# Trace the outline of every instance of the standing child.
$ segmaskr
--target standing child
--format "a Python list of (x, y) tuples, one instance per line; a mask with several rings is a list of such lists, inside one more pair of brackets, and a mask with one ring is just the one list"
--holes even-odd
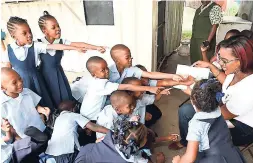
[(114, 46), (113, 46), (110, 52), (112, 58), (115, 63), (115, 65), (112, 65), (110, 68), (110, 81), (113, 82), (121, 83), (124, 78), (129, 77), (136, 77), (139, 79), (142, 77), (146, 78), (155, 79), (172, 79), (177, 81), (182, 80), (181, 76), (180, 76), (176, 74), (170, 74), (158, 72), (151, 72), (143, 71), (140, 69), (136, 67), (132, 67), (132, 59), (133, 59), (131, 55), (130, 49), (126, 46), (122, 44), (118, 44)]
[[(26, 20), (18, 17), (11, 17), (7, 23), (7, 27), (10, 34), (15, 41), (13, 44), (8, 45), (8, 55), (5, 56), (4, 61), (7, 63), (8, 67), (13, 67), (19, 74), (22, 78), (24, 83), (24, 87), (30, 89), (42, 97), (41, 102), (40, 100), (40, 105), (49, 107), (52, 111), (55, 107), (53, 104), (51, 98), (43, 79), (37, 67), (38, 67), (40, 63), (39, 56), (40, 53), (46, 53), (46, 49), (67, 50), (82, 50), (84, 49), (65, 45), (56, 44), (52, 45), (42, 44), (44, 43), (33, 42), (33, 36), (30, 28)], [(51, 93), (55, 94), (56, 92)]]
[[(138, 163), (146, 163), (150, 162), (148, 159), (141, 157), (144, 152), (142, 149), (147, 142), (148, 132), (147, 128), (142, 124), (138, 122), (132, 121), (133, 122), (125, 121), (120, 121), (116, 125), (115, 123), (114, 132), (111, 131), (107, 133), (105, 137), (101, 142), (97, 143), (89, 144), (80, 148), (80, 151), (75, 160), (75, 163), (95, 163), (99, 162), (122, 163), (133, 162)], [(165, 159), (163, 159), (156, 163), (165, 163)]]
[(75, 113), (75, 103), (71, 101), (65, 101), (61, 103), (60, 102), (59, 108), (60, 114), (57, 118), (54, 125), (54, 130), (51, 138), (48, 144), (48, 149), (47, 147), (46, 154), (53, 155), (57, 163), (73, 163), (78, 153), (80, 146), (79, 142), (78, 141), (78, 136), (77, 129), (79, 125), (83, 129), (87, 128), (91, 130), (96, 132), (107, 133), (108, 129), (98, 125), (91, 122), (86, 118), (79, 114)]
[(92, 56), (94, 57), (89, 58), (86, 64), (86, 66), (88, 70), (93, 77), (89, 82), (88, 88), (83, 100), (80, 112), (81, 114), (91, 120), (97, 120), (98, 113), (101, 111), (105, 104), (106, 99), (107, 95), (110, 95), (113, 91), (120, 90), (142, 91), (149, 91), (153, 93), (159, 93), (161, 88), (155, 87), (141, 86), (137, 86), (129, 84), (121, 84), (109, 82), (109, 69), (108, 69), (106, 61), (102, 58), (97, 56)]
[[(50, 93), (53, 94), (52, 98), (55, 105), (58, 106), (61, 101), (66, 100), (72, 100), (72, 95), (69, 83), (61, 65), (61, 60), (64, 53), (63, 50), (58, 49), (60, 50), (49, 50), (45, 51), (40, 54), (42, 63), (41, 66), (41, 71), (48, 87)], [(44, 15), (40, 17), (38, 23), (41, 30), (44, 34), (46, 36), (37, 41), (52, 45), (57, 44), (69, 45), (71, 46), (88, 49), (95, 50), (97, 50), (103, 53), (105, 52), (105, 51), (104, 47), (91, 45), (81, 42), (71, 42), (67, 40), (61, 38), (61, 30), (60, 26), (55, 18), (46, 11), (44, 11)]]
[(194, 116), (189, 123), (188, 133), (187, 138), (188, 142), (186, 152), (181, 158), (178, 156), (174, 157), (172, 163), (190, 163), (194, 162), (201, 163), (207, 163), (211, 162), (216, 163), (243, 163), (245, 162), (238, 148), (233, 145), (228, 127), (222, 115), (220, 110), (219, 105), (223, 96), (221, 84), (217, 80), (213, 79), (207, 80), (202, 80), (196, 83), (192, 91), (191, 96), (191, 101), (196, 111)]

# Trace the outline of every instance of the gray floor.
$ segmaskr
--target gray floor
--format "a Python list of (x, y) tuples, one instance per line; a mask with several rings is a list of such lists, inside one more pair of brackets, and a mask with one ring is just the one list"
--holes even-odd
[[(156, 103), (162, 111), (163, 115), (162, 118), (151, 128), (160, 136), (164, 136), (170, 133), (179, 133), (178, 126), (178, 106), (189, 97), (182, 92), (182, 91), (174, 89), (175, 90), (171, 90), (171, 95), (167, 96), (164, 96)], [(189, 66), (190, 62), (189, 57), (184, 57), (180, 56), (177, 54), (173, 54), (173, 55), (169, 57), (165, 63), (163, 68), (162, 69), (163, 72), (171, 73), (175, 73), (177, 64), (188, 64)], [(163, 143), (159, 146), (155, 148), (154, 152), (163, 152), (165, 155), (168, 163), (171, 162), (172, 158), (177, 155), (182, 155), (185, 151), (185, 149), (179, 150), (180, 151), (175, 151), (169, 150), (167, 146), (168, 146), (169, 142), (165, 143)], [(248, 163), (253, 163), (253, 159), (250, 157), (249, 152), (245, 152), (244, 155)]]

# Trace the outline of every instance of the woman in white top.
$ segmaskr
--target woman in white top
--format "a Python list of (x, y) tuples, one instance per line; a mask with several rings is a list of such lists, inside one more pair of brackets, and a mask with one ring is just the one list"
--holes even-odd
[[(194, 66), (201, 67), (205, 67), (209, 68), (216, 78), (221, 82), (224, 95), (222, 99), (224, 105), (220, 108), (223, 116), (225, 120), (229, 120), (232, 124), (230, 127), (230, 131), (232, 136), (233, 143), (237, 146), (245, 145), (253, 143), (253, 102), (252, 98), (253, 86), (252, 87), (253, 79), (253, 42), (244, 36), (235, 36), (230, 38), (219, 43), (217, 50), (217, 59), (222, 68), (224, 72), (222, 72), (216, 67), (212, 64), (207, 62), (201, 61), (196, 62)], [(177, 149), (181, 148), (187, 144), (187, 142), (184, 135), (188, 132), (185, 126), (186, 126), (191, 119), (195, 113), (194, 108), (190, 105), (184, 105), (179, 110), (179, 125), (181, 137), (181, 141), (175, 144), (171, 145), (171, 149)], [(191, 90), (188, 90), (188, 94), (190, 94)]]

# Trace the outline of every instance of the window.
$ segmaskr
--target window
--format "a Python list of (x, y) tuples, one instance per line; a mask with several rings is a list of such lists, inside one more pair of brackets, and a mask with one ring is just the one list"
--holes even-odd
[(83, 1), (84, 11), (85, 16), (87, 25), (114, 25), (114, 18), (113, 5), (113, 1), (85, 1), (87, 0)]

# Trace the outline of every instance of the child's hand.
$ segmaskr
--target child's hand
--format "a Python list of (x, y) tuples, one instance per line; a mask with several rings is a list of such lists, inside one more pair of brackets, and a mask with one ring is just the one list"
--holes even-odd
[(37, 106), (37, 111), (40, 113), (45, 115), (48, 120), (51, 110), (50, 112), (50, 109), (48, 107)]
[(183, 80), (183, 77), (179, 75), (175, 74), (173, 74), (172, 79), (175, 81), (179, 81)]
[(6, 132), (10, 132), (10, 131), (12, 127), (8, 120), (3, 118), (2, 119), (1, 129)]
[(181, 159), (179, 155), (178, 155), (174, 157), (173, 158), (172, 163), (178, 163), (180, 160)]
[(159, 94), (163, 89), (164, 91), (164, 87), (150, 87), (150, 88), (149, 92), (155, 94)]
[(160, 152), (156, 154), (156, 163), (165, 163), (166, 159), (165, 160), (165, 156), (163, 152)]
[(86, 135), (91, 136), (92, 134), (92, 130), (91, 130), (87, 128), (83, 129), (85, 130)]
[(87, 52), (87, 49), (84, 47), (77, 47), (77, 49), (76, 49), (78, 52), (85, 53)]
[(201, 44), (201, 48), (200, 46), (202, 52), (206, 52), (209, 48), (209, 46), (205, 47), (202, 45)]
[(102, 137), (97, 139), (96, 142), (97, 143), (101, 142), (104, 138), (104, 136)]
[(146, 112), (145, 117), (145, 121), (150, 121), (152, 119), (152, 115), (150, 113)]
[(140, 117), (139, 115), (134, 115), (136, 116), (132, 116), (129, 121), (139, 121)]
[(97, 49), (97, 51), (101, 52), (99, 53), (104, 53), (105, 52), (107, 47), (105, 46), (98, 46)]
[(169, 90), (173, 89), (171, 88), (167, 89), (165, 89), (160, 92), (161, 95), (169, 95), (170, 93), (170, 91)]
[(195, 78), (189, 75), (182, 83), (183, 85), (190, 86), (191, 85), (195, 82)]

